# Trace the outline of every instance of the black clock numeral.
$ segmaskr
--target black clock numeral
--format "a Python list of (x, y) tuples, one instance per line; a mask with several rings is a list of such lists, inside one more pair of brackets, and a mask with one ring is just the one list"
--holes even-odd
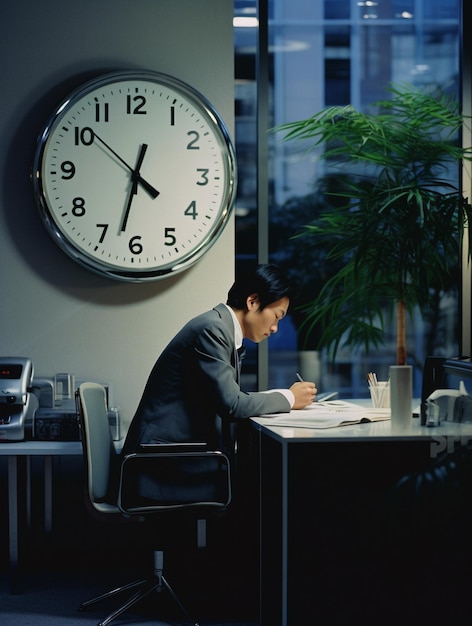
[(167, 246), (171, 246), (176, 244), (177, 239), (176, 241), (175, 233), (174, 235), (176, 229), (172, 227), (166, 227), (165, 230), (164, 238), (165, 238), (164, 244)]
[(129, 245), (129, 249), (132, 254), (138, 255), (142, 253), (143, 251), (143, 247), (140, 241), (142, 237), (138, 235), (136, 235), (131, 238), (128, 245)]
[(131, 95), (127, 95), (126, 113), (130, 115), (144, 115), (148, 113), (144, 108), (146, 102), (146, 98), (141, 95), (137, 95), (133, 97)]
[(85, 199), (81, 197), (77, 197), (73, 199), (72, 214), (76, 217), (81, 217), (86, 214), (85, 203)]
[(200, 138), (199, 132), (195, 131), (189, 131), (187, 134), (191, 139), (187, 145), (187, 150), (198, 150), (200, 149), (198, 145), (197, 144)]
[(95, 121), (98, 123), (102, 121), (105, 122), (109, 122), (109, 102), (102, 103), (96, 102), (95, 107)]
[(70, 161), (65, 161), (61, 163), (61, 169), (64, 174), (60, 177), (65, 180), (69, 180), (73, 178), (75, 174), (76, 169), (74, 163)]
[(199, 181), (198, 179), (196, 184), (200, 186), (204, 186), (208, 184), (209, 180), (208, 177), (209, 169), (205, 168), (197, 168), (197, 172), (200, 172), (200, 179)]
[(170, 122), (171, 126), (174, 126), (175, 124), (175, 107), (173, 104), (170, 109)]
[(197, 218), (198, 214), (196, 208), (196, 202), (194, 199), (188, 206), (183, 213), (187, 216), (191, 216), (190, 217), (195, 220)]
[(99, 239), (99, 243), (103, 243), (104, 240), (109, 226), (108, 224), (96, 224), (97, 228), (101, 228), (102, 230), (102, 232)]
[(94, 140), (94, 134), (93, 130), (89, 127), (85, 127), (82, 129), (76, 126), (74, 129), (74, 142), (76, 146), (81, 144), (87, 146), (93, 145)]

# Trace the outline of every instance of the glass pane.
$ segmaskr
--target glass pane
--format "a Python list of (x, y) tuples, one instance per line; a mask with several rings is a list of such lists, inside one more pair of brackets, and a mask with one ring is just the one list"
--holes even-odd
[[(245, 264), (257, 262), (258, 254), (257, 184), (257, 147), (256, 143), (257, 125), (256, 55), (258, 34), (257, 7), (257, 0), (235, 0), (234, 9), (235, 58), (235, 145), (238, 167), (238, 185), (235, 209), (236, 241), (236, 263), (239, 269)], [(257, 390), (257, 346), (251, 342), (246, 342), (246, 353), (241, 378), (242, 387), (247, 391)]]
[[(326, 0), (322, 3), (303, 0), (269, 0), (269, 50), (271, 86), (269, 128), (284, 123), (307, 118), (328, 106), (351, 104), (365, 113), (375, 101), (389, 97), (386, 88), (390, 83), (435, 87), (458, 98), (460, 89), (459, 78), (460, 0), (380, 0), (376, 2), (355, 0)], [(281, 141), (281, 134), (269, 134), (269, 245), (272, 259), (287, 265), (301, 287), (304, 300), (312, 299), (334, 268), (326, 261), (326, 248), (303, 245), (292, 238), (324, 205), (327, 197), (317, 189), (317, 184), (326, 167), (313, 150), (307, 153), (305, 145)], [(306, 378), (314, 378), (322, 391), (335, 390), (343, 397), (368, 397), (367, 371), (376, 371), (379, 379), (386, 378), (389, 365), (395, 362), (395, 318), (389, 321), (384, 347), (366, 354), (363, 350), (343, 348), (332, 365), (323, 348), (313, 357), (313, 374), (300, 361), (300, 349), (304, 338), (300, 330), (301, 313), (292, 306), (290, 318), (279, 325), (279, 332), (269, 340), (269, 386), (288, 386), (294, 379), (295, 372), (302, 369)], [(236, 27), (235, 32), (236, 69), (236, 145), (239, 168), (239, 189), (236, 209), (237, 263), (257, 258), (256, 113), (256, 55), (257, 29)], [(457, 289), (438, 299), (435, 308), (426, 315), (416, 310), (408, 324), (408, 360), (415, 366), (414, 395), (421, 394), (422, 366), (426, 355), (458, 354), (459, 312)], [(256, 16), (256, 1), (235, 1), (235, 16)], [(256, 351), (249, 351), (250, 384), (256, 385), (255, 370)], [(459, 171), (448, 172), (449, 180), (458, 181)], [(310, 347), (319, 348), (316, 336), (311, 336)]]

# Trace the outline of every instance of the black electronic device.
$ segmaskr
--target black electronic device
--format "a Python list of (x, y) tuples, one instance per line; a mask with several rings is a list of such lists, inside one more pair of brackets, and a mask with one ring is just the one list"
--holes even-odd
[[(81, 438), (76, 412), (42, 409), (36, 412), (33, 419), (32, 428), (32, 437), (34, 440), (47, 441), (79, 441)], [(119, 413), (117, 409), (113, 408), (108, 411), (110, 428), (112, 439), (116, 441), (120, 439), (120, 428)]]
[(426, 400), (432, 393), (438, 389), (459, 389), (462, 382), (469, 395), (472, 395), (472, 358), (464, 356), (450, 358), (440, 357), (426, 357), (424, 366), (421, 405), (421, 424), (426, 425)]
[(80, 441), (80, 434), (77, 417), (75, 412), (66, 412), (55, 410), (51, 410), (43, 409), (35, 415), (33, 422), (32, 436), (34, 440), (39, 440), (76, 441)]

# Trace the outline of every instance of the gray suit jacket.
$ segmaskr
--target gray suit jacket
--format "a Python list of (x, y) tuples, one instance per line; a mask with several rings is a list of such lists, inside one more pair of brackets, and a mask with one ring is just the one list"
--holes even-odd
[(129, 429), (123, 450), (124, 455), (138, 450), (140, 443), (151, 442), (178, 442), (191, 441), (206, 442), (212, 446), (221, 446), (221, 420), (237, 420), (265, 413), (290, 412), (289, 402), (282, 393), (242, 392), (238, 383), (237, 366), (237, 354), (234, 343), (234, 327), (231, 315), (225, 305), (219, 304), (213, 309), (196, 317), (187, 323), (162, 352), (151, 372), (142, 397)]

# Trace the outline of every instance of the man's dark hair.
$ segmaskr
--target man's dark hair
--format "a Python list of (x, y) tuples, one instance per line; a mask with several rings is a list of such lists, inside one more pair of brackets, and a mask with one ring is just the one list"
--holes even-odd
[(264, 264), (250, 270), (242, 273), (236, 276), (236, 280), (228, 293), (227, 305), (240, 310), (246, 308), (246, 301), (249, 295), (257, 294), (259, 298), (260, 310), (273, 303), (285, 297), (291, 299), (293, 295), (291, 286), (287, 277), (277, 265), (273, 264)]

